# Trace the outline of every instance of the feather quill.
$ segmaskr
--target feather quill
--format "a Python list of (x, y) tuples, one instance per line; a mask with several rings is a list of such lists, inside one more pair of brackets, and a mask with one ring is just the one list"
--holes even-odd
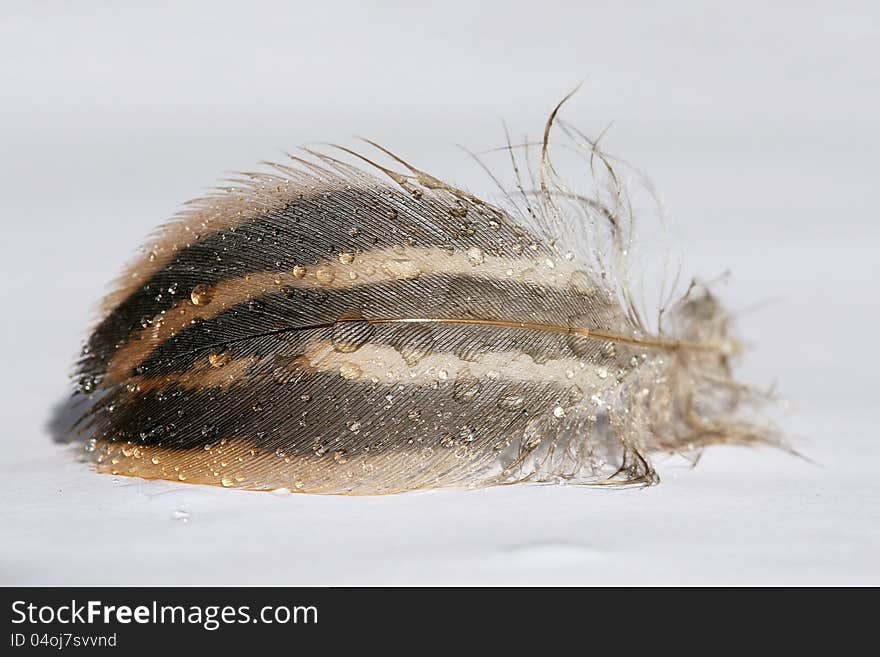
[[(732, 379), (730, 360), (739, 353), (729, 316), (706, 287), (694, 284), (676, 300), (662, 288), (654, 325), (629, 276), (635, 244), (633, 186), (650, 191), (639, 175), (568, 124), (555, 119), (562, 103), (552, 111), (540, 144), (506, 145), (516, 182), (509, 188), (498, 181), (505, 204), (497, 206), (427, 174), (381, 146), (366, 142), (393, 166), (346, 147), (332, 149), (360, 162), (362, 167), (310, 148), (285, 164), (267, 163), (272, 172), (244, 174), (217, 192), (193, 202), (154, 235), (143, 255), (120, 278), (78, 362), (79, 391), (90, 401), (76, 427), (98, 472), (252, 489), (286, 488), (311, 493), (373, 494), (442, 487), (476, 487), (519, 482), (564, 482), (601, 485), (651, 484), (658, 480), (649, 458), (656, 452), (690, 453), (712, 443), (777, 443), (773, 429), (749, 419), (764, 397)], [(551, 160), (555, 124), (567, 140), (561, 147), (579, 157), (588, 185), (570, 189)]]

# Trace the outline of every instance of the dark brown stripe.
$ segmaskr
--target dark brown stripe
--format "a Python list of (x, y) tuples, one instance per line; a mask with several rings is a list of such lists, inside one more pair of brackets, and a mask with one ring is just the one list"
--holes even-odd
[[(561, 404), (568, 408), (578, 401), (567, 387), (539, 382), (513, 382), (502, 379), (475, 378), (444, 381), (433, 385), (409, 386), (364, 380), (350, 381), (334, 373), (297, 370), (290, 360), (256, 363), (247, 374), (247, 385), (194, 389), (176, 384), (159, 390), (131, 393), (123, 388), (105, 397), (92, 416), (91, 435), (101, 439), (169, 449), (201, 449), (224, 438), (248, 440), (256, 449), (306, 455), (318, 449), (345, 449), (349, 454), (368, 449), (381, 452), (399, 450), (414, 442), (437, 446), (446, 435), (478, 447), (491, 448), (497, 440), (521, 434), (530, 418), (541, 415), (552, 421), (552, 409)], [(509, 422), (502, 432), (498, 425), (499, 417)], [(279, 368), (291, 374), (286, 379), (276, 375)]]

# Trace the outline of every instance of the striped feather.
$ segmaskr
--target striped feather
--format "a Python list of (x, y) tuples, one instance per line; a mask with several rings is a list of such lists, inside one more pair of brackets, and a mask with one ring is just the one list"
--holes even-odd
[[(190, 207), (155, 236), (142, 257), (123, 274), (84, 350), (79, 366), (80, 391), (92, 400), (78, 426), (99, 472), (253, 489), (288, 488), (304, 492), (370, 494), (449, 486), (472, 487), (526, 481), (602, 484), (651, 483), (657, 479), (648, 457), (652, 451), (682, 451), (713, 442), (758, 442), (771, 434), (742, 420), (741, 409), (755, 396), (730, 378), (729, 360), (736, 346), (729, 335), (729, 319), (707, 290), (692, 289), (669, 310), (667, 333), (648, 331), (625, 283), (610, 277), (602, 256), (578, 243), (575, 258), (562, 249), (562, 202), (576, 198), (542, 175), (540, 204), (533, 204), (521, 184), (521, 204), (505, 210), (439, 181), (385, 151), (410, 171), (402, 175), (357, 155), (389, 178), (389, 182), (319, 152), (267, 174), (252, 174)], [(580, 210), (597, 215), (619, 251), (625, 248), (621, 208), (581, 196)]]

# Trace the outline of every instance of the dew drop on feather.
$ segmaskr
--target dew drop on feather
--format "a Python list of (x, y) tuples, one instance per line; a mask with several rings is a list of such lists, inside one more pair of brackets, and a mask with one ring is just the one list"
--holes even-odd
[(210, 286), (203, 284), (198, 284), (191, 290), (190, 297), (192, 304), (198, 306), (204, 306), (209, 304), (213, 295), (213, 291)]
[(315, 273), (315, 277), (317, 281), (321, 284), (326, 286), (332, 284), (335, 278), (335, 273), (333, 269), (328, 267), (319, 267)]
[(481, 385), (479, 380), (468, 372), (462, 372), (456, 379), (453, 388), (453, 398), (460, 403), (467, 403), (473, 400), (480, 391)]
[(498, 400), (497, 405), (500, 409), (508, 411), (516, 411), (522, 408), (524, 404), (524, 400), (523, 396), (515, 393), (508, 393), (502, 395)]
[(355, 380), (360, 378), (363, 372), (359, 366), (353, 363), (343, 363), (339, 369), (340, 376), (344, 379), (349, 380)]
[(476, 266), (484, 263), (485, 255), (482, 249), (474, 246), (469, 248), (466, 253), (467, 258), (471, 265)]
[(407, 327), (402, 327), (395, 333), (394, 348), (409, 366), (414, 366), (433, 352), (435, 340), (433, 331), (428, 324), (414, 324)]
[(387, 259), (382, 264), (383, 271), (390, 276), (400, 280), (411, 280), (419, 277), (421, 273), (421, 269), (416, 263), (409, 259)]
[(359, 349), (371, 339), (375, 332), (375, 328), (371, 323), (364, 321), (347, 321), (337, 323), (333, 326), (332, 333), (331, 342), (335, 351), (342, 353), (352, 353)]
[(230, 358), (230, 354), (227, 352), (222, 352), (218, 353), (213, 353), (209, 354), (208, 359), (210, 365), (214, 368), (218, 368), (222, 367), (229, 362)]
[(459, 201), (449, 210), (450, 215), (457, 218), (464, 218), (468, 213), (468, 209), (466, 205)]

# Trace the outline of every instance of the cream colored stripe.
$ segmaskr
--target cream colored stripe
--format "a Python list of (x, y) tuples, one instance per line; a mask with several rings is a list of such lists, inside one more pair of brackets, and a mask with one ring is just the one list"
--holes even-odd
[[(514, 382), (552, 383), (564, 387), (576, 384), (587, 390), (596, 390), (606, 387), (610, 379), (608, 371), (573, 357), (556, 359), (538, 363), (526, 354), (506, 352), (486, 352), (466, 361), (446, 352), (428, 353), (415, 364), (409, 364), (394, 347), (369, 342), (352, 353), (338, 352), (330, 342), (314, 341), (305, 352), (285, 366), (290, 371), (290, 377), (280, 377), (279, 381), (290, 379), (297, 373), (331, 373), (353, 382), (387, 384), (427, 385), (462, 379), (494, 380)], [(131, 377), (128, 383), (135, 394), (168, 388), (172, 385), (187, 389), (222, 388), (251, 383), (252, 379), (247, 376), (248, 369), (262, 370), (267, 365), (276, 363), (273, 355), (261, 358), (253, 356), (224, 361), (221, 354), (211, 354), (200, 360), (188, 371), (152, 377), (146, 376)]]
[(605, 388), (608, 382), (608, 371), (573, 357), (550, 360), (538, 364), (527, 354), (507, 352), (487, 352), (476, 356), (475, 360), (464, 360), (448, 352), (429, 353), (411, 366), (394, 347), (369, 342), (350, 354), (338, 352), (327, 342), (317, 342), (301, 358), (313, 371), (337, 373), (345, 379), (372, 383), (422, 385), (469, 378), (515, 382), (536, 382), (569, 386), (574, 384), (585, 385), (590, 389)]
[(230, 360), (222, 353), (211, 353), (197, 360), (193, 367), (186, 371), (157, 376), (134, 376), (128, 379), (127, 386), (132, 394), (142, 394), (175, 386), (183, 389), (192, 390), (215, 388), (227, 388), (237, 384), (246, 384), (250, 380), (246, 377), (249, 368), (261, 361), (257, 356), (251, 356)]

